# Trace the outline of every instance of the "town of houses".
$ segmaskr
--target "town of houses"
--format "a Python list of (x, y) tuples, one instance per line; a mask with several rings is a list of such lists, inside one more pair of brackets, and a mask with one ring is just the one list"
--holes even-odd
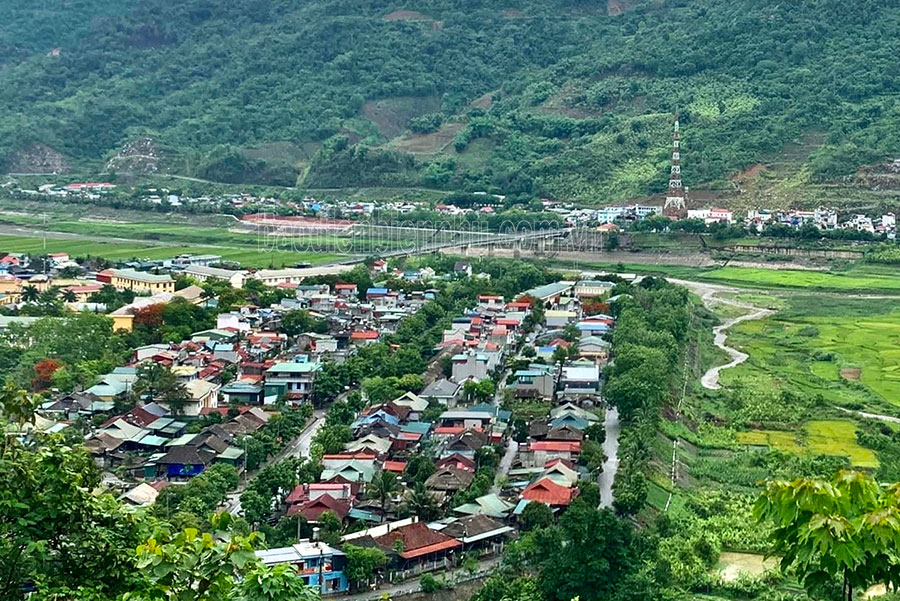
[[(579, 494), (579, 483), (597, 478), (579, 459), (590, 426), (602, 426), (602, 368), (607, 363), (614, 320), (608, 311), (615, 278), (558, 281), (523, 291), (513, 298), (479, 294), (443, 331), (420, 388), (362, 408), (349, 426), (353, 436), (339, 451), (322, 454), (319, 478), (287, 491), (274, 514), (299, 517), (316, 526), (326, 513), (343, 526), (339, 540), (299, 539), (290, 546), (256, 552), (265, 564), (294, 564), (324, 595), (349, 591), (344, 546), (380, 548), (391, 561), (372, 583), (398, 580), (458, 565), (463, 557), (495, 557), (515, 534), (527, 505), (541, 503), (560, 514)], [(80, 423), (91, 424), (84, 441), (96, 463), (121, 490), (122, 501), (148, 507), (167, 486), (183, 486), (214, 465), (226, 463), (248, 478), (244, 438), (266, 429), (273, 416), (290, 408), (317, 407), (316, 380), (325, 365), (342, 363), (361, 349), (384, 339), (441, 293), (429, 284), (443, 278), (489, 278), (461, 259), (447, 275), (426, 267), (414, 270), (391, 269), (381, 259), (368, 266), (375, 284), (361, 291), (355, 283), (310, 284), (308, 271), (298, 269), (247, 271), (218, 268), (216, 256), (174, 257), (165, 273), (140, 272), (141, 265), (102, 270), (70, 284), (55, 275), (74, 265), (65, 254), (51, 255), (51, 275), (30, 273), (24, 257), (8, 255), (3, 261), (6, 303), (21, 304), (24, 285), (61, 286), (77, 295), (69, 308), (104, 312), (89, 297), (106, 286), (138, 292), (134, 302), (108, 313), (116, 329), (129, 331), (137, 311), (178, 298), (197, 305), (214, 303), (197, 284), (176, 289), (174, 275), (188, 275), (197, 281), (218, 280), (238, 289), (252, 277), (286, 293), (270, 307), (244, 306), (217, 314), (215, 328), (198, 331), (183, 340), (135, 347), (127, 363), (112, 370), (86, 389), (51, 395), (41, 404), (34, 427), (43, 432), (61, 432)], [(143, 395), (134, 406), (116, 412), (145, 368), (154, 364), (170, 372), (185, 388), (187, 400), (175, 407), (151, 394)], [(426, 456), (434, 467), (422, 484), (443, 517), (426, 520), (403, 510), (412, 491), (407, 466), (417, 456)], [(321, 331), (287, 335), (280, 326), (283, 315), (300, 308), (328, 325)], [(547, 403), (548, 413), (523, 424), (513, 424), (516, 403)], [(400, 487), (385, 499), (372, 493), (373, 482), (386, 473), (396, 474)], [(419, 289), (405, 292), (389, 286), (397, 280), (417, 283)], [(309, 409), (307, 433), (325, 421)], [(484, 394), (480, 382), (494, 383)]]
[[(310, 197), (297, 201), (289, 201), (243, 193), (220, 196), (183, 197), (162, 189), (150, 191), (140, 199), (151, 204), (166, 204), (174, 209), (186, 205), (210, 204), (217, 205), (224, 203), (236, 209), (249, 208), (281, 212), (285, 209), (310, 216), (348, 219), (345, 224), (330, 224), (328, 228), (350, 232), (355, 220), (369, 219), (378, 210), (401, 215), (415, 211), (430, 210), (445, 216), (463, 216), (473, 213), (493, 214), (497, 209), (494, 205), (504, 200), (503, 195), (483, 194), (484, 204), (463, 207), (447, 202), (434, 204), (410, 201), (364, 202), (338, 200), (324, 201)], [(728, 208), (705, 207), (687, 210), (686, 219), (702, 221), (707, 225), (718, 223), (732, 224), (740, 222), (746, 228), (761, 233), (769, 226), (779, 224), (796, 229), (808, 223), (824, 231), (845, 229), (863, 232), (891, 240), (896, 239), (896, 217), (892, 212), (879, 215), (841, 212), (834, 208), (820, 207), (813, 210), (762, 208), (748, 210), (745, 215), (737, 215)], [(560, 217), (566, 226), (597, 226), (604, 231), (615, 231), (631, 222), (662, 214), (662, 207), (656, 204), (626, 203), (613, 204), (597, 208), (577, 206), (571, 203), (543, 199), (542, 210)], [(62, 185), (46, 184), (35, 190), (17, 190), (23, 197), (74, 198), (95, 202), (116, 189), (116, 185), (106, 182), (78, 182)], [(317, 230), (326, 226), (309, 223), (304, 226)]]

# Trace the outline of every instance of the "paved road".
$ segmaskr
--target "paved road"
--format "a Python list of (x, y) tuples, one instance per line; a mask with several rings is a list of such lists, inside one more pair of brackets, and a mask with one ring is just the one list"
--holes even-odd
[(600, 508), (612, 507), (613, 502), (613, 487), (619, 464), (618, 451), (619, 445), (620, 423), (617, 408), (611, 407), (607, 409), (604, 421), (605, 438), (602, 448), (606, 457), (598, 481), (600, 492)]
[(492, 493), (499, 494), (501, 490), (500, 483), (507, 475), (518, 451), (519, 443), (511, 438), (507, 440), (507, 446), (504, 455), (501, 459), (495, 478), (494, 484), (491, 490)]
[(289, 456), (294, 457), (309, 458), (310, 446), (313, 438), (325, 423), (325, 410), (318, 410), (314, 412), (314, 421), (290, 444), (278, 455), (276, 460), (280, 460)]
[[(308, 458), (312, 439), (325, 422), (325, 410), (316, 410), (313, 415), (314, 419), (296, 438), (277, 454), (266, 461), (265, 466), (290, 457), (301, 457)], [(240, 501), (240, 497), (249, 479), (241, 483), (238, 489), (227, 494), (225, 504), (226, 510), (233, 515), (239, 515), (242, 509)]]

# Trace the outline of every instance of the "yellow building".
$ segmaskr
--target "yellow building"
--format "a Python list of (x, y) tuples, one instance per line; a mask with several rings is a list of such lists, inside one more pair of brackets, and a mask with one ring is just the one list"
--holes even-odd
[(129, 269), (110, 269), (98, 274), (97, 281), (108, 283), (118, 289), (128, 289), (137, 292), (148, 292), (152, 294), (163, 292), (175, 292), (175, 282), (169, 274), (160, 275)]
[(12, 275), (0, 275), (0, 304), (7, 304), (17, 302), (21, 294), (24, 281)]
[(182, 298), (195, 305), (202, 303), (204, 299), (204, 290), (198, 286), (189, 286), (176, 292), (163, 292), (147, 297), (137, 297), (133, 303), (124, 306), (106, 315), (114, 320), (113, 329), (120, 330), (132, 331), (135, 313), (150, 306), (160, 304), (167, 304), (177, 297)]

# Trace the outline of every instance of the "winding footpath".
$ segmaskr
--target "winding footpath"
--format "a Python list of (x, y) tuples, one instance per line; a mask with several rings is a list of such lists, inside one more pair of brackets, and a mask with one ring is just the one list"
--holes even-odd
[(715, 346), (726, 352), (731, 358), (731, 362), (718, 366), (712, 367), (701, 377), (701, 384), (704, 388), (715, 390), (720, 388), (719, 377), (721, 371), (738, 365), (749, 359), (747, 354), (725, 344), (727, 337), (726, 330), (741, 322), (765, 318), (775, 312), (768, 309), (760, 309), (747, 304), (716, 297), (715, 302), (748, 309), (756, 309), (755, 311), (727, 320), (722, 324), (713, 328)]
[(720, 297), (719, 294), (725, 292), (739, 292), (737, 288), (732, 287), (678, 279), (668, 278), (670, 282), (683, 286), (699, 295), (704, 304), (709, 308), (716, 303), (719, 303), (747, 310), (751, 312), (727, 320), (723, 323), (713, 328), (714, 338), (714, 344), (728, 354), (731, 359), (728, 363), (710, 368), (704, 374), (701, 379), (701, 384), (705, 389), (716, 390), (720, 388), (719, 379), (720, 371), (739, 365), (749, 359), (747, 354), (725, 344), (727, 337), (727, 330), (738, 323), (765, 318), (773, 314), (773, 310), (758, 307), (735, 300)]

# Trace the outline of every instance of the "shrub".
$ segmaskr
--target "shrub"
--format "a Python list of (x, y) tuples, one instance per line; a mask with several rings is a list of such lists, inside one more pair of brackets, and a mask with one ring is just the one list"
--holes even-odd
[(444, 581), (435, 578), (432, 574), (423, 574), (420, 579), (420, 586), (423, 593), (430, 594), (435, 593), (447, 587)]

